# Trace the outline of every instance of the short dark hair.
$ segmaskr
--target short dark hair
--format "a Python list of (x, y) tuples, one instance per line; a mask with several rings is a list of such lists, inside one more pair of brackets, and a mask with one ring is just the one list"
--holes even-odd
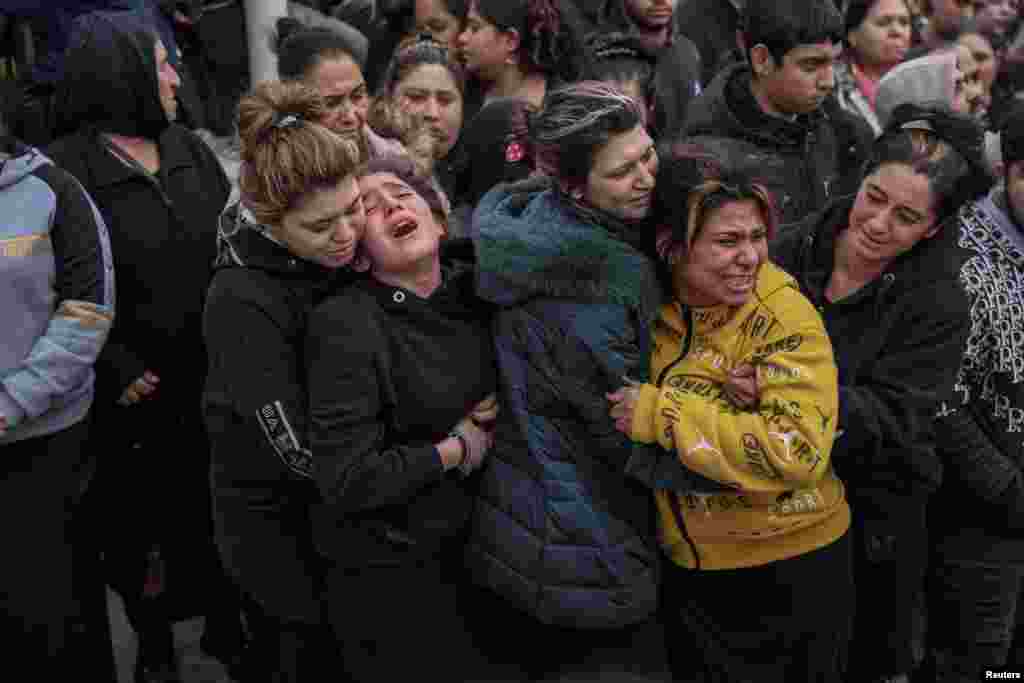
[(322, 60), (347, 57), (361, 69), (365, 66), (360, 61), (356, 47), (343, 35), (327, 28), (319, 27), (310, 27), (290, 17), (281, 17), (276, 24), (276, 31), (272, 40), (272, 46), (278, 57), (278, 74), (281, 80), (302, 80), (309, 76)]
[[(865, 20), (868, 14), (881, 0), (848, 0), (843, 14), (844, 20), (844, 38), (848, 37), (849, 33), (859, 28)], [(913, 13), (907, 0), (902, 0), (903, 5), (912, 17)]]
[(829, 41), (838, 44), (843, 38), (843, 18), (831, 0), (747, 0), (742, 19), (741, 28), (748, 60), (751, 48), (759, 44), (764, 44), (777, 64), (781, 64), (786, 54), (798, 46)]
[(528, 130), (539, 169), (557, 181), (564, 190), (572, 190), (585, 185), (596, 154), (614, 135), (629, 132), (642, 123), (642, 113), (637, 103), (614, 87), (597, 81), (581, 81), (552, 90), (546, 94), (541, 111), (529, 117)]

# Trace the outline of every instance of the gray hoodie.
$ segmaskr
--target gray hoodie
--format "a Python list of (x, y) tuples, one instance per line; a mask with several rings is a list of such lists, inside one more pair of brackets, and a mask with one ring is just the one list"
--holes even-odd
[(92, 402), (94, 376), (92, 366), (104, 343), (112, 323), (114, 308), (113, 268), (107, 232), (101, 216), (80, 184), (39, 152), (9, 139), (0, 141), (4, 158), (0, 163), (0, 315), (10, 323), (0, 327), (0, 415), (7, 421), (7, 429), (0, 432), (0, 444), (60, 431), (83, 418)]

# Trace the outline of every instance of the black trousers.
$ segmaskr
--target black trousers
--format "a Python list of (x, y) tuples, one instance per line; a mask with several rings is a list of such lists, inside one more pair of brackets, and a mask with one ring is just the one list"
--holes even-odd
[(0, 519), (0, 543), (4, 549), (0, 570), (0, 629), (4, 634), (4, 665), (8, 671), (22, 671), (33, 680), (63, 680), (70, 669), (80, 680), (115, 681), (104, 585), (97, 574), (98, 550), (90, 543), (89, 520), (81, 503), (91, 474), (91, 460), (85, 448), (89, 427), (86, 419), (61, 431), (0, 446)]
[(727, 570), (690, 570), (669, 562), (663, 589), (668, 646), (675, 680), (708, 683), (784, 682), (789, 683), (841, 683), (845, 669), (854, 608), (854, 588), (851, 569), (851, 542), (849, 533), (829, 545), (793, 558), (757, 567)]
[(531, 615), (521, 611), (489, 589), (467, 585), (463, 592), (468, 622), (472, 625), (473, 644), (491, 662), (496, 678), (487, 680), (531, 681), (550, 683), (666, 683), (672, 680), (668, 664), (664, 627), (656, 616), (639, 623), (608, 630), (579, 629), (543, 624)]

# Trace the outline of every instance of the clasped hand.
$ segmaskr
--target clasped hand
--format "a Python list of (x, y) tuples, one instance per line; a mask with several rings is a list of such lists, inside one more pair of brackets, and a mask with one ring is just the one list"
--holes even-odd
[[(760, 388), (758, 382), (757, 369), (752, 363), (742, 363), (729, 372), (728, 378), (722, 383), (723, 395), (736, 407), (745, 411), (756, 407), (760, 401)], [(640, 384), (625, 377), (627, 384), (614, 392), (606, 394), (606, 398), (611, 404), (609, 414), (615, 421), (615, 428), (620, 432), (627, 435), (631, 433), (633, 420), (640, 391)]]

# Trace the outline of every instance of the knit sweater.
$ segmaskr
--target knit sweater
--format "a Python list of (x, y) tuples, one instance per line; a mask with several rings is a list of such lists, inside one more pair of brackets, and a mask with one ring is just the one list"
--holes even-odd
[(933, 507), (931, 517), (935, 533), (969, 551), (972, 557), (1004, 556), (1009, 552), (1024, 559), (1024, 543), (1019, 536), (1024, 527), (1024, 247), (1024, 232), (1007, 213), (1004, 191), (999, 187), (992, 195), (965, 208), (960, 215), (960, 245), (971, 253), (961, 272), (961, 280), (971, 301), (970, 331), (955, 388), (955, 397), (942, 405), (936, 425), (940, 455), (946, 467), (947, 478)]

